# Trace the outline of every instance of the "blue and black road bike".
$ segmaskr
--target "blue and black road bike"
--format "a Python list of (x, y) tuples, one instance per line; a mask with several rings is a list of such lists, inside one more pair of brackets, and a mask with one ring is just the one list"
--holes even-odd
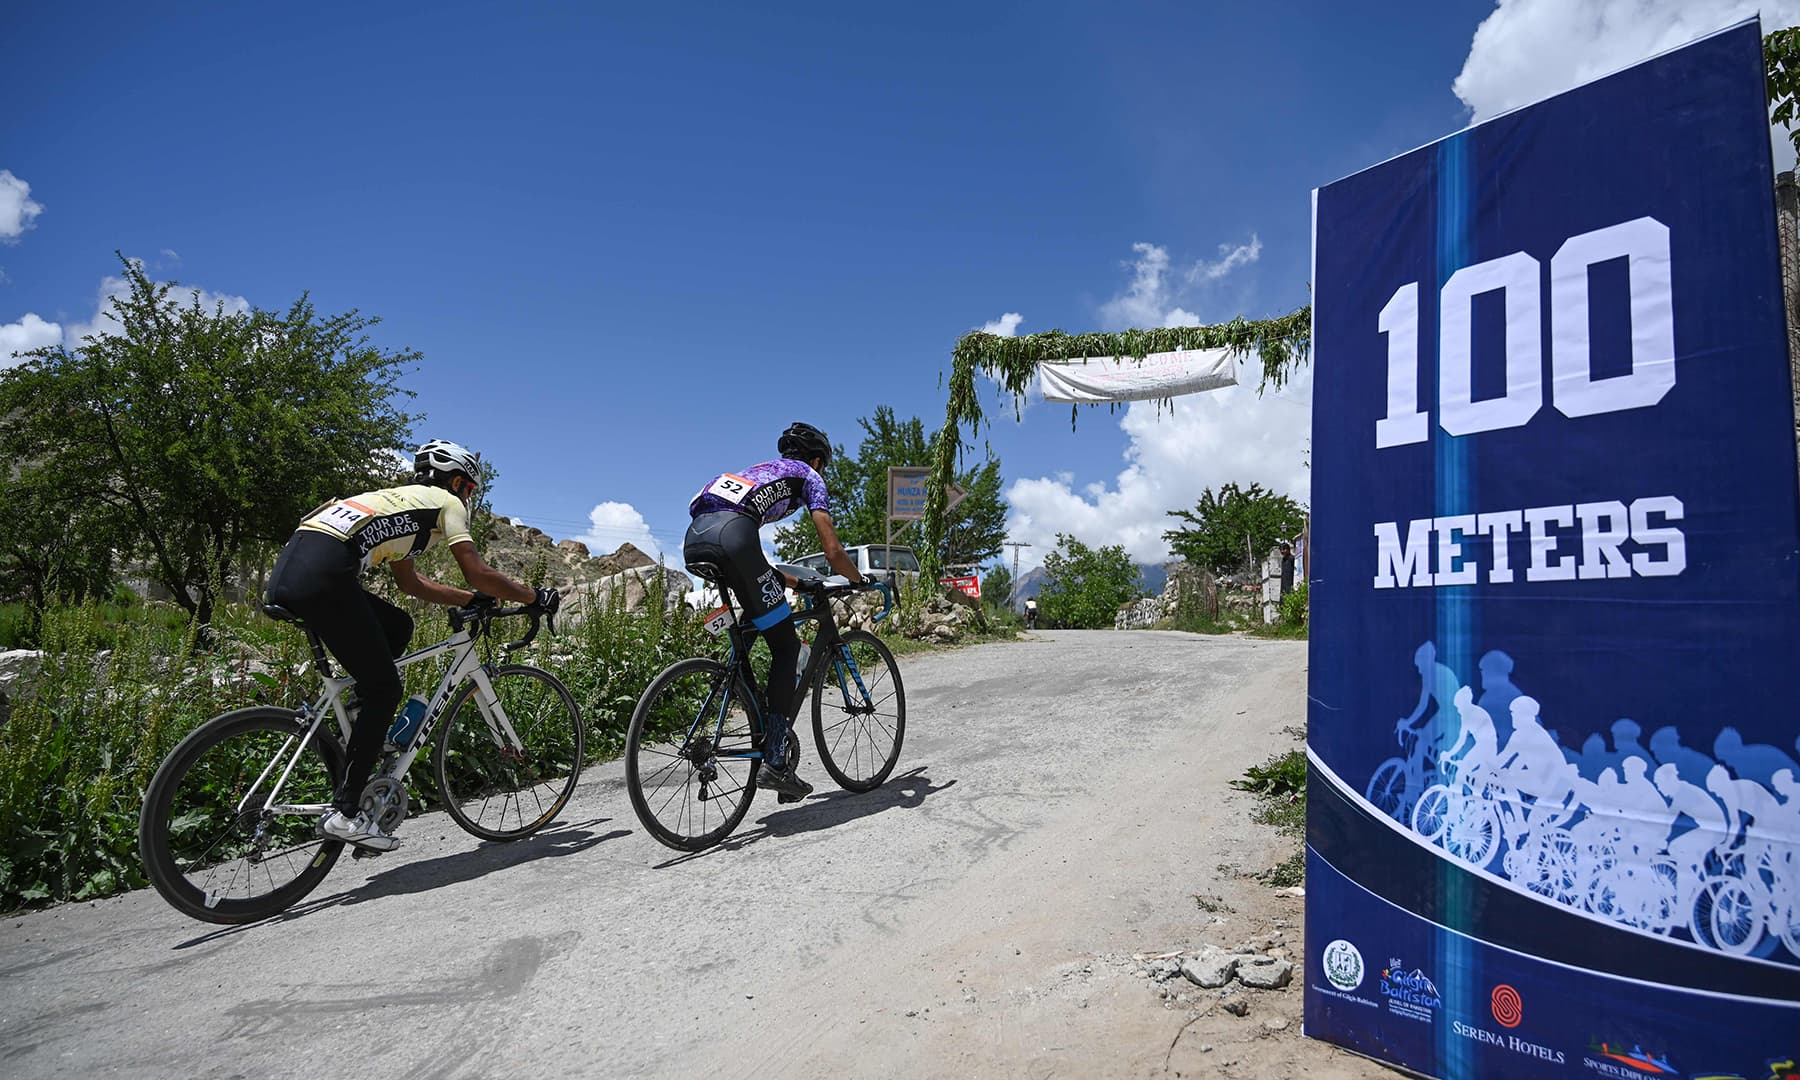
[[(740, 824), (754, 796), (763, 753), (765, 703), (750, 657), (757, 630), (737, 618), (729, 596), (708, 621), (709, 628), (729, 641), (725, 658), (695, 657), (675, 662), (657, 676), (639, 699), (630, 724), (625, 751), (628, 792), (636, 814), (652, 837), (677, 850), (698, 851), (722, 841)], [(892, 653), (874, 634), (862, 630), (838, 631), (830, 600), (864, 590), (882, 590), (885, 603), (874, 619), (883, 620), (892, 609), (891, 590), (882, 583), (852, 584), (796, 565), (778, 567), (796, 578), (806, 604), (793, 615), (795, 623), (816, 622), (818, 631), (800, 668), (795, 715), (811, 694), (814, 744), (824, 768), (841, 788), (856, 792), (872, 791), (888, 778), (898, 759), (905, 727), (904, 687)], [(798, 761), (798, 739), (790, 732), (786, 752), (790, 767)], [(706, 578), (708, 567), (690, 564), (690, 569)]]

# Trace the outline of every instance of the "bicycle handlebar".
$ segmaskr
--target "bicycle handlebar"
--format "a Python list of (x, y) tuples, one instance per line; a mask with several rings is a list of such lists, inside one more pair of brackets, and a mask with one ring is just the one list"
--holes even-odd
[(833, 584), (827, 579), (821, 578), (816, 580), (801, 580), (797, 586), (797, 591), (814, 593), (822, 597), (847, 594), (855, 592), (879, 590), (883, 593), (884, 599), (883, 607), (874, 617), (874, 622), (879, 622), (888, 617), (893, 606), (892, 586), (887, 582), (866, 580), (859, 583), (847, 582), (841, 585)]
[(504, 644), (503, 648), (509, 652), (529, 646), (538, 634), (541, 623), (547, 620), (551, 633), (555, 634), (554, 616), (533, 605), (502, 609), (490, 602), (472, 604), (465, 607), (452, 607), (449, 612), (449, 621), (453, 631), (460, 631), (467, 625), (474, 625), (472, 636), (479, 636), (486, 631), (493, 620), (524, 615), (531, 619), (530, 629), (525, 636), (518, 641)]

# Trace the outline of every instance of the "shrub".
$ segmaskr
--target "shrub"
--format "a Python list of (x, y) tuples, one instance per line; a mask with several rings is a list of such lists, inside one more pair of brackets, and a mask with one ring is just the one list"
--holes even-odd
[[(182, 613), (156, 603), (123, 608), (92, 603), (45, 611), (40, 638), (47, 657), (30, 690), (16, 699), (11, 717), (0, 729), (0, 910), (46, 901), (94, 898), (146, 884), (136, 847), (138, 817), (149, 778), (180, 739), (212, 715), (259, 702), (294, 706), (319, 691), (304, 636), (239, 605), (220, 608), (209, 649), (199, 649)], [(618, 754), (637, 698), (658, 671), (675, 659), (718, 649), (693, 613), (684, 610), (629, 613), (614, 603), (589, 611), (583, 622), (552, 637), (545, 633), (513, 659), (542, 665), (569, 685), (588, 726), (590, 760)], [(447, 608), (412, 603), (416, 645), (448, 637)], [(428, 694), (442, 676), (442, 664), (419, 664), (406, 670), (406, 692)], [(422, 757), (408, 776), (421, 810), (436, 805), (429, 769)], [(522, 619), (498, 624), (489, 653), (499, 661), (498, 643), (523, 632)]]
[(1297, 628), (1306, 625), (1308, 612), (1308, 587), (1303, 581), (1281, 599), (1279, 617), (1282, 626)]

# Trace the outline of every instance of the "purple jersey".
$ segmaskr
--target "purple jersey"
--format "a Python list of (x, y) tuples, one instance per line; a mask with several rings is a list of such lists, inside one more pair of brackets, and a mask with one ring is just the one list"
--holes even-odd
[(690, 503), (690, 516), (723, 511), (737, 512), (754, 517), (761, 526), (784, 518), (803, 506), (813, 510), (829, 510), (826, 486), (821, 476), (803, 461), (783, 458), (754, 465), (740, 472), (722, 474), (709, 483)]

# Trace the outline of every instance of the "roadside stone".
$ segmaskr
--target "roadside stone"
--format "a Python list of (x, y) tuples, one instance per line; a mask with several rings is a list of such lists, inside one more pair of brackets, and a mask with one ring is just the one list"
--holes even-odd
[(1232, 998), (1226, 1000), (1223, 1005), (1224, 1010), (1236, 1016), (1242, 1017), (1246, 1016), (1249, 1010), (1249, 1003), (1244, 998)]
[(1203, 988), (1214, 989), (1227, 985), (1238, 969), (1239, 957), (1214, 948), (1208, 948), (1196, 956), (1181, 961), (1180, 971), (1188, 980)]
[(1237, 977), (1246, 986), (1261, 989), (1279, 989), (1291, 983), (1293, 965), (1290, 961), (1273, 957), (1256, 957), (1238, 964)]
[(1289, 1027), (1289, 1021), (1281, 1017), (1273, 1017), (1263, 1021), (1263, 1027), (1271, 1033), (1283, 1031)]

